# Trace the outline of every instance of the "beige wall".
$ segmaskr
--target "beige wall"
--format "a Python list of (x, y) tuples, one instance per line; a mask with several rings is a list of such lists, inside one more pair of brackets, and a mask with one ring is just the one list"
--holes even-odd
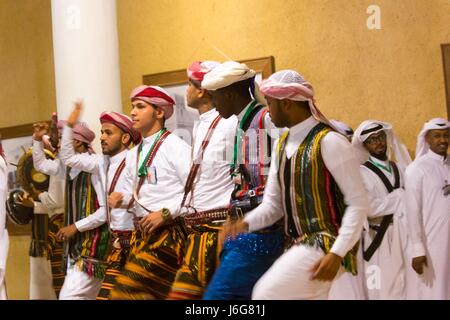
[[(212, 46), (216, 47), (233, 59), (248, 59), (271, 55), (275, 57), (276, 70), (291, 68), (301, 71), (315, 88), (318, 105), (327, 116), (341, 120), (355, 126), (365, 119), (376, 118), (392, 122), (396, 130), (410, 149), (415, 149), (415, 136), (426, 119), (437, 116), (446, 116), (444, 85), (440, 43), (450, 42), (450, 2), (446, 0), (405, 0), (399, 1), (325, 0), (237, 0), (221, 1), (181, 0), (161, 1), (141, 0), (137, 6), (135, 0), (118, 0), (118, 17), (123, 101), (126, 102), (131, 89), (141, 82), (141, 75), (184, 68), (195, 59), (225, 59)], [(367, 15), (366, 10), (370, 4), (380, 5), (382, 29), (370, 31), (366, 25)]]
[(50, 118), (51, 111), (55, 110), (55, 98), (51, 25), (51, 19), (50, 0), (0, 0), (0, 68), (1, 72), (0, 83), (0, 127), (6, 127), (33, 122), (39, 120), (45, 120)]
[[(142, 75), (184, 68), (194, 60), (225, 59), (214, 46), (233, 59), (248, 59), (273, 55), (277, 70), (291, 68), (299, 70), (315, 86), (317, 103), (326, 115), (346, 122), (355, 127), (363, 120), (373, 118), (392, 122), (397, 132), (411, 150), (415, 148), (415, 136), (426, 119), (437, 116), (446, 117), (445, 99), (440, 44), (450, 42), (450, 2), (446, 0), (369, 0), (283, 0), (229, 0), (225, 1), (175, 0), (156, 1), (148, 0), (117, 0), (123, 102), (127, 102), (130, 89), (141, 83)], [(0, 0), (0, 128), (47, 119), (55, 104), (50, 0)], [(27, 252), (29, 237), (12, 237), (7, 279), (11, 298), (28, 298), (28, 259)], [(366, 9), (372, 3), (381, 7), (382, 30), (368, 30), (366, 26)]]

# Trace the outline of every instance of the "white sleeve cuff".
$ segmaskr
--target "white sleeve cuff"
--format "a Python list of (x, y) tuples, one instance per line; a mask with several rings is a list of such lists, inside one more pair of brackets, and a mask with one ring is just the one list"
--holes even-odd
[(414, 243), (412, 247), (412, 257), (415, 257), (426, 256), (426, 252), (425, 247), (422, 243)]
[(78, 231), (80, 232), (84, 232), (90, 229), (87, 227), (89, 226), (89, 222), (85, 221), (82, 221), (86, 219), (81, 219), (83, 220), (80, 220), (76, 222), (75, 221), (75, 225)]

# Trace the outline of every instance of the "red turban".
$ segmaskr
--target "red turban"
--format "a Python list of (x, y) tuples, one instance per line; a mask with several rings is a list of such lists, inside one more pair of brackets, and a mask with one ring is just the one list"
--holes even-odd
[(187, 70), (187, 74), (189, 79), (196, 81), (201, 82), (206, 74), (219, 65), (220, 65), (220, 63), (215, 61), (208, 61), (202, 62), (196, 61), (191, 64)]
[(73, 138), (76, 140), (89, 144), (95, 139), (95, 134), (93, 131), (89, 129), (86, 123), (82, 122), (77, 122), (73, 127)]
[(166, 120), (172, 116), (174, 110), (173, 107), (175, 102), (166, 91), (162, 88), (158, 86), (149, 86), (143, 85), (136, 88), (131, 92), (130, 97), (131, 101), (137, 100), (141, 100), (155, 106), (162, 108), (164, 111)]
[(100, 116), (100, 121), (103, 125), (103, 123), (111, 123), (120, 129), (124, 132), (130, 134), (132, 140), (134, 144), (138, 144), (141, 139), (141, 134), (133, 128), (133, 123), (129, 116), (116, 112), (103, 112)]

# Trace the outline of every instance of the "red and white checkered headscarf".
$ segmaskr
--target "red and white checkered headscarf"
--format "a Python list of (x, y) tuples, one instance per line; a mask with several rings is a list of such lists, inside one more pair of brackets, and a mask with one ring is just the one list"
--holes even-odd
[(133, 128), (133, 123), (130, 117), (126, 115), (116, 112), (103, 112), (100, 116), (100, 123), (111, 123), (120, 129), (124, 132), (130, 134), (132, 140), (135, 145), (139, 143), (141, 139), (141, 134)]
[(269, 78), (262, 81), (260, 87), (260, 91), (266, 96), (279, 100), (286, 99), (296, 101), (308, 101), (311, 112), (314, 118), (318, 121), (328, 125), (339, 132), (339, 131), (320, 111), (315, 104), (314, 95), (314, 90), (311, 84), (304, 79), (304, 77), (294, 70), (283, 70), (272, 74)]
[(205, 75), (220, 64), (219, 62), (213, 61), (206, 61), (202, 62), (196, 61), (191, 64), (187, 69), (187, 74), (188, 78), (194, 81), (201, 82), (204, 78)]
[(137, 100), (141, 100), (148, 103), (153, 105), (159, 107), (164, 110), (165, 116), (166, 119), (170, 118), (173, 114), (175, 102), (168, 92), (162, 88), (158, 86), (150, 86), (142, 85), (132, 90), (130, 97), (131, 101)]

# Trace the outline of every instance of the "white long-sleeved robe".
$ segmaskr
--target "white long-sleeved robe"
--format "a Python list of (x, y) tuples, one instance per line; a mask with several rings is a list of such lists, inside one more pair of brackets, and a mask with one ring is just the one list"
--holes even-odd
[[(429, 150), (426, 154), (416, 159), (406, 170), (406, 203), (409, 233), (411, 241), (410, 256), (407, 263), (407, 273), (412, 274), (407, 280), (411, 280), (407, 287), (407, 299), (450, 299), (450, 195), (444, 196), (443, 186), (450, 184), (450, 160), (448, 156), (445, 158)], [(411, 258), (426, 255), (427, 263), (422, 275), (418, 275), (411, 267)]]
[[(65, 127), (63, 134), (61, 143), (60, 158), (65, 165), (82, 171), (91, 173), (100, 177), (102, 188), (102, 192), (106, 197), (106, 190), (109, 190), (115, 174), (120, 164), (127, 154), (128, 150), (125, 150), (111, 157), (102, 155), (83, 153), (84, 154), (75, 153), (73, 146), (73, 129), (69, 127)], [(117, 208), (110, 211), (111, 216), (110, 227), (113, 230), (126, 231), (134, 229), (133, 219), (133, 215), (122, 208)], [(106, 210), (101, 210), (75, 223), (77, 229), (81, 232), (93, 229), (100, 226), (106, 222), (107, 218)], [(125, 183), (125, 176), (123, 170), (118, 179), (115, 190)]]
[[(201, 165), (193, 186), (193, 190), (188, 198), (188, 203), (199, 211), (204, 211), (212, 209), (227, 207), (229, 203), (234, 186), (230, 177), (230, 165), (231, 159), (227, 159), (227, 157), (231, 158), (234, 142), (234, 138), (238, 119), (234, 116), (227, 119), (221, 119), (218, 124), (211, 137), (208, 145), (204, 152), (203, 157), (196, 161), (201, 161)], [(193, 147), (193, 152), (194, 158), (198, 154), (204, 138), (211, 124), (219, 113), (213, 109), (200, 115), (199, 121), (194, 124), (193, 133), (194, 140)]]
[[(399, 166), (400, 182), (400, 188), (389, 193), (382, 181), (376, 174), (365, 166), (361, 166), (361, 174), (368, 193), (371, 209), (368, 214), (368, 224), (373, 225), (379, 225), (385, 215), (393, 214), (393, 223), (388, 227), (381, 243), (369, 261), (364, 261), (364, 282), (368, 299), (373, 300), (380, 299), (384, 300), (389, 299), (405, 299), (405, 260), (404, 253), (406, 250), (407, 241), (406, 218), (404, 212), (404, 175)], [(363, 233), (364, 243), (364, 250), (367, 250), (376, 235), (376, 231), (367, 227)], [(394, 172), (380, 168), (394, 187), (395, 181)], [(371, 157), (371, 161), (388, 167), (388, 163)]]
[[(147, 168), (149, 175), (145, 180), (138, 195), (138, 199), (131, 209), (137, 217), (144, 217), (151, 211), (158, 211), (166, 207), (171, 213), (173, 219), (180, 215), (180, 206), (184, 193), (184, 186), (190, 170), (191, 162), (191, 149), (189, 145), (174, 134), (170, 134), (161, 145), (156, 154), (151, 165)], [(138, 180), (136, 168), (138, 145), (128, 152), (126, 159), (127, 164), (124, 170), (125, 178), (124, 185), (118, 186), (117, 191), (124, 195), (122, 206), (126, 208), (136, 190)], [(157, 133), (143, 139), (142, 157), (145, 157), (156, 138)]]
[[(361, 177), (357, 169), (358, 163), (353, 151), (352, 147), (344, 137), (338, 133), (330, 132), (321, 140), (321, 154), (324, 162), (344, 195), (345, 202), (348, 206), (344, 215), (339, 233), (330, 251), (343, 258), (359, 239), (362, 227), (366, 214), (368, 203)], [(310, 281), (310, 269), (324, 254), (321, 250), (303, 245), (295, 245), (285, 252), (262, 277), (255, 286), (253, 293), (253, 298), (260, 299), (327, 299), (331, 286), (331, 282)], [(270, 170), (262, 204), (247, 214), (244, 220), (249, 224), (249, 231), (258, 230), (275, 222), (283, 217), (285, 211), (281, 196), (281, 188), (278, 178), (278, 161), (277, 156), (272, 156)], [(285, 150), (287, 158), (295, 157), (299, 146), (313, 127), (319, 123), (311, 117), (289, 129)], [(339, 272), (338, 278), (343, 272)]]
[[(74, 267), (73, 260), (68, 259), (68, 267), (67, 272), (59, 298), (61, 300), (92, 300), (96, 298), (101, 286), (101, 280), (90, 276)], [(41, 142), (34, 141), (33, 148), (33, 160), (35, 168), (39, 171), (52, 176), (56, 176), (62, 179), (65, 179), (66, 173), (66, 168), (60, 159), (50, 160), (52, 159), (46, 159)], [(92, 184), (97, 195), (97, 199), (99, 204), (99, 209), (92, 215), (99, 216), (105, 215), (102, 211), (105, 211), (105, 199), (101, 179), (99, 174), (92, 174)], [(76, 168), (71, 168), (68, 178), (73, 179), (82, 171)]]
[[(49, 176), (49, 186), (48, 191), (40, 193), (39, 200), (34, 202), (34, 214), (45, 214), (51, 217), (56, 214), (64, 213), (64, 206), (65, 170), (60, 167), (60, 163), (46, 158), (42, 142), (33, 141), (33, 163), (35, 168), (47, 175), (49, 171), (56, 174)], [(50, 260), (46, 257), (30, 257), (30, 283), (29, 294), (30, 300), (56, 300), (56, 295), (53, 286), (53, 278), (51, 270)]]

